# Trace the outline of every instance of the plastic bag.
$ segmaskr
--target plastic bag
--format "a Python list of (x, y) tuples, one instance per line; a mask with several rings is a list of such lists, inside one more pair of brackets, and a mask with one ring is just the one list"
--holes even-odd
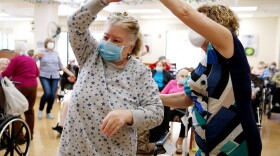
[(14, 85), (7, 77), (5, 77), (1, 80), (1, 84), (4, 91), (6, 101), (5, 108), (5, 113), (9, 115), (15, 115), (13, 116), (19, 115), (24, 112), (28, 110), (28, 108), (29, 104), (27, 99), (26, 98)]

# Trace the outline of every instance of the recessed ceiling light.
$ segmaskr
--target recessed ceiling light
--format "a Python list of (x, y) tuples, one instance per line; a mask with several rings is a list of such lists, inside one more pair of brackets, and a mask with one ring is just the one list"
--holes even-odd
[(255, 11), (259, 8), (257, 6), (254, 6), (250, 7), (230, 7), (230, 9), (237, 12), (242, 11)]
[(146, 19), (163, 19), (172, 18), (172, 17), (167, 15), (164, 15), (160, 16), (141, 16), (141, 18)]
[(253, 14), (238, 14), (236, 15), (240, 18), (249, 18), (253, 17)]
[(0, 21), (32, 21), (35, 19), (31, 18), (22, 18), (12, 17), (6, 18), (8, 17), (0, 17)]
[(132, 10), (127, 10), (127, 12), (132, 13), (161, 13), (161, 10), (157, 9), (130, 9)]

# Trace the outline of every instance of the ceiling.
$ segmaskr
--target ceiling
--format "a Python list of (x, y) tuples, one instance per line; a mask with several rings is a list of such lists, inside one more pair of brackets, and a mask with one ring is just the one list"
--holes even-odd
[[(239, 6), (243, 7), (248, 6), (257, 6), (258, 8), (255, 12), (242, 12), (243, 14), (248, 13), (253, 14), (253, 17), (280, 17), (280, 0), (220, 0), (216, 3), (224, 4), (230, 6), (230, 7), (235, 6)], [(141, 4), (136, 4), (138, 5), (132, 4), (128, 5), (120, 4), (114, 3), (116, 4), (111, 4), (103, 10), (101, 14), (105, 16), (109, 13), (113, 11), (117, 11), (121, 12), (126, 11), (132, 9), (159, 9), (162, 11), (159, 13), (148, 13), (132, 14), (140, 19), (144, 16), (150, 15), (159, 16), (170, 16), (175, 19), (171, 12), (167, 9), (159, 2), (152, 0), (148, 0), (153, 2), (148, 2)], [(26, 2), (23, 0), (0, 0), (0, 13), (3, 12), (7, 13), (11, 16), (4, 19), (11, 19), (11, 17), (26, 18), (33, 18), (34, 14), (34, 5)], [(60, 6), (60, 7), (65, 9), (59, 9), (59, 16), (66, 16), (75, 10), (75, 8), (70, 9), (67, 7)], [(196, 7), (200, 4), (192, 3), (193, 7)], [(1, 17), (0, 20), (4, 21)], [(241, 12), (238, 12), (239, 15)]]

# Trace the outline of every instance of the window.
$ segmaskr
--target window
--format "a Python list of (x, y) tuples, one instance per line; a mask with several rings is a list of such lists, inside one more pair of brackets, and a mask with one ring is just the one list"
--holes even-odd
[[(67, 66), (67, 65), (69, 58), (75, 58), (75, 56), (72, 49), (69, 41), (68, 32), (61, 32), (60, 36), (57, 42), (58, 42), (57, 46), (58, 44), (57, 50), (58, 52), (63, 65), (66, 66)], [(98, 41), (103, 37), (103, 33), (99, 32), (95, 32), (91, 34), (96, 38), (97, 42)]]
[(188, 35), (188, 31), (168, 31), (166, 37), (167, 35), (166, 44), (166, 58), (172, 63), (176, 63), (176, 66), (177, 70), (184, 67), (191, 67), (195, 68), (198, 64), (205, 54), (205, 52), (200, 48), (195, 47), (189, 42)]
[(14, 38), (12, 34), (12, 31), (9, 29), (4, 29), (6, 30), (0, 29), (0, 50), (2, 49), (6, 49), (13, 50), (14, 48)]

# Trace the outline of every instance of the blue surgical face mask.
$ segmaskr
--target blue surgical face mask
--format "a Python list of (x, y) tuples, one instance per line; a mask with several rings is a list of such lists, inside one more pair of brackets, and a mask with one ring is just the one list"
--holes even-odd
[(113, 61), (111, 62), (121, 61), (122, 59), (122, 52), (124, 48), (124, 46), (120, 46), (110, 42), (103, 40), (102, 39), (99, 43), (99, 52), (102, 58), (106, 61)]
[(163, 68), (161, 67), (156, 67), (156, 71), (158, 72), (162, 72), (163, 70)]
[(186, 78), (179, 78), (177, 82), (179, 84), (184, 85), (186, 82)]

